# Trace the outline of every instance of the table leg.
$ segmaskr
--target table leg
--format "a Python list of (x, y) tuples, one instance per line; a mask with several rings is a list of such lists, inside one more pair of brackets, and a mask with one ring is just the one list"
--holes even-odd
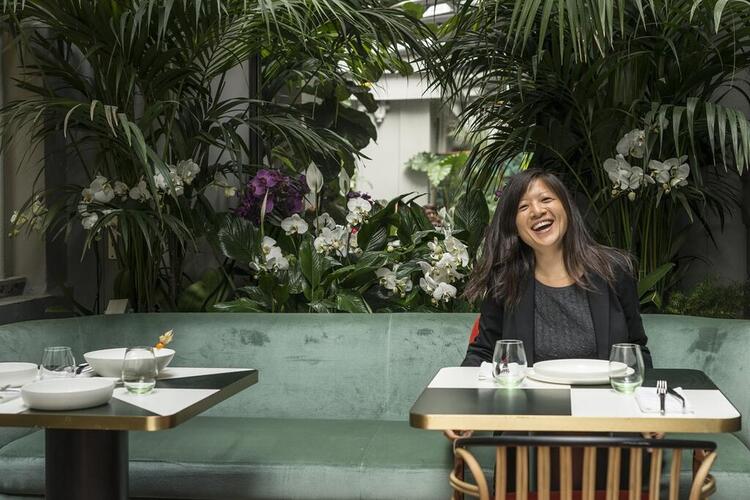
[(103, 499), (120, 500), (128, 500), (128, 433), (124, 431), (45, 429), (45, 456), (46, 496), (47, 500), (99, 500)]

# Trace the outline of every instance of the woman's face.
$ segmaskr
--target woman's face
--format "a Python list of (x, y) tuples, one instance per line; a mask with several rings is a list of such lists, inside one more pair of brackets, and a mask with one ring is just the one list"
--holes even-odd
[(561, 201), (543, 180), (534, 180), (529, 186), (519, 203), (516, 215), (516, 225), (518, 233), (521, 239), (536, 252), (544, 252), (562, 248), (562, 241), (568, 226), (568, 217)]

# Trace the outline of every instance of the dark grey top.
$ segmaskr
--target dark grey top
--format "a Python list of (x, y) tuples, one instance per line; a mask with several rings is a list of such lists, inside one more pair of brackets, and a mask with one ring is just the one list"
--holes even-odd
[(535, 287), (534, 328), (535, 356), (535, 362), (553, 359), (584, 358), (597, 358), (596, 339), (589, 303), (586, 292), (575, 284), (564, 287), (549, 287), (536, 280)]

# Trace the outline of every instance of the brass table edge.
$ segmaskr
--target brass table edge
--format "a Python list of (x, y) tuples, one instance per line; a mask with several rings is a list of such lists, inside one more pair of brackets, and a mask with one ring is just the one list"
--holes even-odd
[(59, 429), (101, 430), (116, 431), (156, 431), (172, 428), (225, 400), (244, 389), (253, 385), (258, 382), (258, 370), (253, 368), (251, 373), (220, 389), (211, 395), (172, 415), (126, 416), (113, 416), (101, 415), (79, 416), (53, 413), (47, 414), (0, 414), (0, 427), (50, 428)]
[(449, 430), (453, 429), (497, 431), (558, 431), (601, 432), (642, 432), (647, 431), (705, 433), (733, 432), (741, 429), (741, 416), (726, 418), (709, 418), (669, 419), (669, 417), (618, 418), (598, 417), (586, 417), (562, 415), (556, 416), (542, 415), (504, 416), (500, 418), (496, 415), (467, 415), (455, 414), (427, 415), (410, 413), (409, 419), (411, 427), (428, 430)]

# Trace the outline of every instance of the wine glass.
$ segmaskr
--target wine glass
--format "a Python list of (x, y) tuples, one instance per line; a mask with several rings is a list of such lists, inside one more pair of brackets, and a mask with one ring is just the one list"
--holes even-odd
[(157, 370), (157, 366), (155, 356), (152, 347), (133, 347), (126, 350), (122, 367), (122, 377), (123, 383), (128, 392), (141, 395), (148, 394), (154, 389), (156, 380)]
[(45, 347), (39, 371), (39, 379), (52, 378), (57, 378), (70, 377), (74, 376), (76, 366), (74, 357), (71, 348), (66, 346), (54, 346), (50, 347)]
[(616, 392), (624, 394), (631, 394), (643, 383), (645, 368), (640, 345), (629, 343), (619, 343), (613, 345), (611, 349), (609, 367), (609, 373), (611, 386)]
[(497, 384), (506, 387), (515, 387), (521, 384), (526, 377), (527, 361), (523, 341), (519, 340), (507, 339), (509, 340), (498, 340), (496, 343), (493, 358), (493, 376)]

